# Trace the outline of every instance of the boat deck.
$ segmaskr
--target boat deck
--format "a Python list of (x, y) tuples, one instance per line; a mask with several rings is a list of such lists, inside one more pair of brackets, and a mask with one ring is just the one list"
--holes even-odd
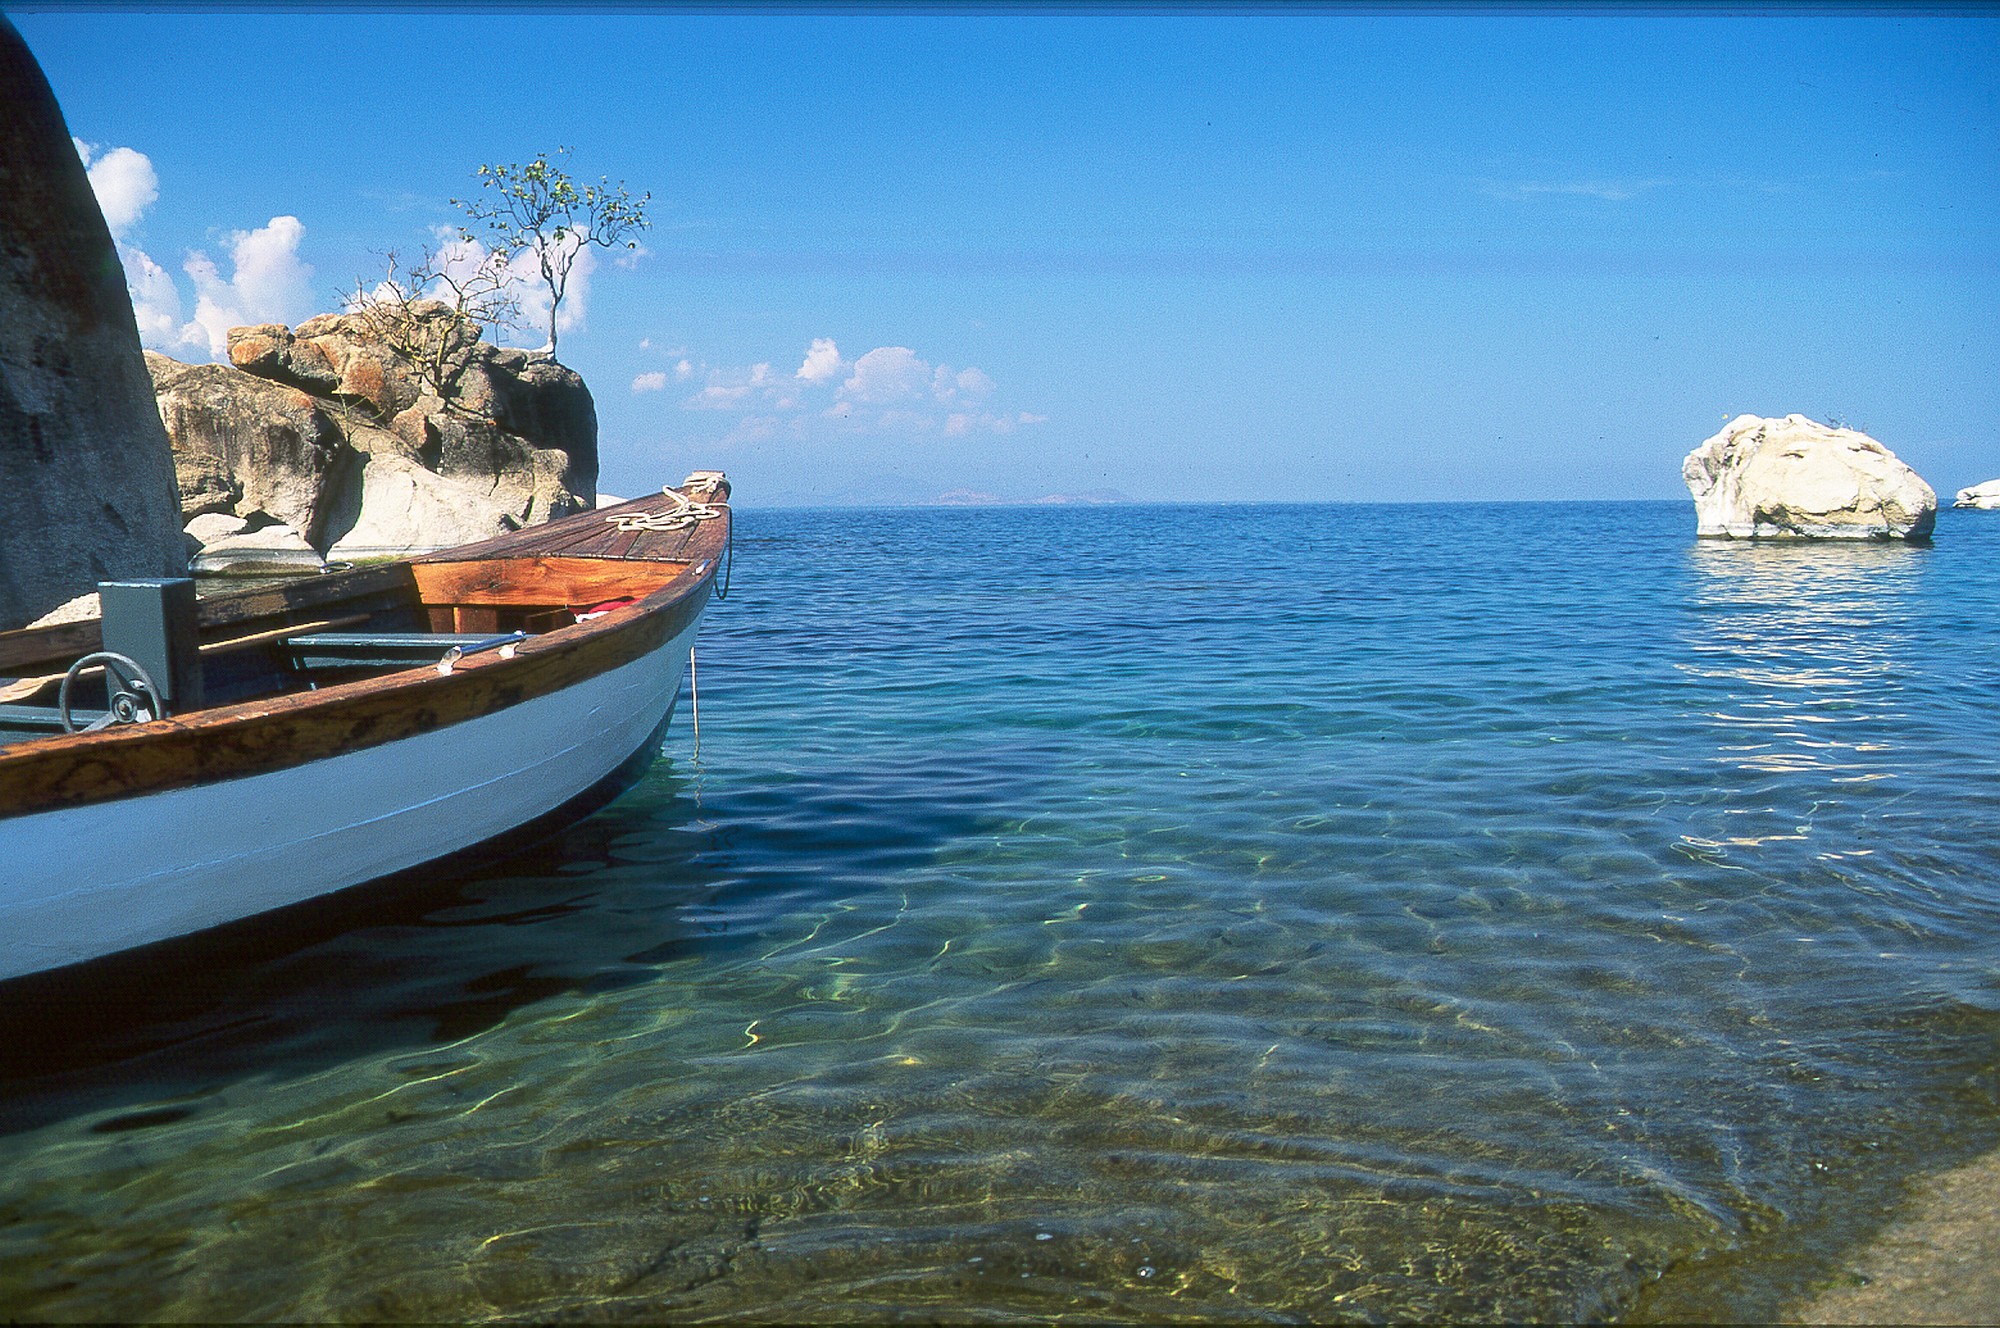
[[(671, 496), (656, 494), (408, 560), (206, 596), (197, 607), (204, 704), (209, 707), (261, 696), (283, 696), (319, 690), (332, 684), (439, 661), (445, 653), (502, 634), (543, 635), (642, 599), (681, 577), (695, 562), (718, 558), (715, 539)], [(95, 619), (0, 635), (0, 748), (62, 734), (57, 705), (58, 683), (70, 661), (102, 648), (101, 624)], [(96, 720), (109, 700), (96, 672), (78, 679), (75, 720)], [(329, 632), (348, 635), (338, 650), (323, 649)]]

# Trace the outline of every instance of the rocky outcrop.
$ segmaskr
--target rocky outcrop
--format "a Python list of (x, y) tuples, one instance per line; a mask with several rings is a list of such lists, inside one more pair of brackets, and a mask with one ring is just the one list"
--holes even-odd
[(244, 518), (261, 513), (304, 534), (309, 541), (322, 536), (342, 471), (352, 464), (336, 409), (296, 387), (262, 379), (221, 364), (188, 365), (150, 351), (145, 357), (157, 398), (158, 412), (172, 441), (183, 516), (224, 513)]
[(179, 574), (185, 565), (171, 454), (156, 411), (120, 263), (62, 114), (37, 64), (12, 25), (0, 16), (0, 204), (0, 629), (20, 626), (92, 589), (100, 579)]
[(1957, 491), (1953, 505), (1956, 508), (1987, 509), (2000, 509), (2000, 478)]
[(1687, 456), (1682, 473), (1696, 503), (1698, 535), (1743, 538), (1781, 537), (1921, 540), (1930, 537), (1935, 521), (1936, 497), (1930, 486), (1880, 442), (1858, 431), (1820, 424), (1794, 413), (1781, 419), (1741, 415)]
[[(424, 343), (420, 334), (393, 344), (379, 321), (362, 314), (316, 316), (293, 329), (274, 324), (232, 329), (228, 339), (231, 364), (190, 366), (149, 354), (161, 416), (173, 440), (184, 517), (225, 514), (247, 522), (223, 551), (204, 545), (203, 567), (215, 563), (210, 553), (244, 557), (265, 534), (275, 560), (296, 560), (296, 539), (339, 558), (378, 556), (466, 543), (593, 506), (597, 464), (595, 406), (580, 376), (538, 354), (474, 341), (440, 342), (450, 354), (420, 366), (411, 352)], [(445, 305), (423, 300), (409, 307), (419, 333), (452, 325)]]

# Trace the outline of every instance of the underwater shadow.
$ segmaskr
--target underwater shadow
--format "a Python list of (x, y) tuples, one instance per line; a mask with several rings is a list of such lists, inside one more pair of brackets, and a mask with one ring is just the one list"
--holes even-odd
[[(697, 955), (714, 957), (755, 943), (755, 930), (713, 921), (715, 899), (848, 888), (842, 864), (922, 863), (949, 837), (995, 823), (991, 780), (953, 778), (951, 771), (845, 769), (800, 773), (715, 796), (664, 761), (639, 786), (588, 818), (191, 936), (0, 984), (0, 1136), (120, 1108), (142, 1108), (92, 1126), (99, 1133), (169, 1123), (197, 1110), (200, 1098), (247, 1077), (309, 1074), (363, 1056), (454, 1042), (494, 1027), (520, 1009), (565, 994), (619, 990), (653, 980), (659, 965)], [(897, 796), (856, 808), (856, 792), (894, 782)]]

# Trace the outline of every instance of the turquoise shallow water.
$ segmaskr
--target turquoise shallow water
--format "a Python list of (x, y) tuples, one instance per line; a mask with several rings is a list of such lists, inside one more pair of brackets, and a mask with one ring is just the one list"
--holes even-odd
[(703, 623), (699, 760), (685, 702), (662, 763), (625, 800), (507, 864), (371, 888), (330, 907), (0, 995), (0, 1312), (50, 1319), (1325, 1319), (1761, 1317), (1814, 1280), (1906, 1176), (2000, 1142), (2000, 769), (2000, 515), (1944, 512), (1933, 548), (1697, 544), (1686, 504), (741, 512), (735, 590)]

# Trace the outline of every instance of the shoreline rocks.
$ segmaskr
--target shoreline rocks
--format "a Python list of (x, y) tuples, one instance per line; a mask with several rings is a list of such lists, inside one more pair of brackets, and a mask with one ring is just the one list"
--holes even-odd
[[(169, 437), (187, 534), (201, 542), (198, 567), (285, 570), (337, 558), (396, 556), (462, 544), (580, 511), (594, 505), (597, 463), (595, 402), (577, 373), (536, 353), (461, 338), (449, 344), (450, 368), (424, 370), (382, 339), (379, 322), (360, 314), (326, 314), (293, 328), (272, 324), (230, 330), (230, 364), (187, 365), (150, 351), (145, 358)], [(446, 305), (419, 300), (407, 307), (416, 330), (453, 327)], [(227, 517), (244, 523), (224, 534), (211, 517)]]
[(1775, 420), (1748, 414), (1737, 417), (1687, 456), (1682, 474), (1695, 501), (1699, 536), (1735, 538), (1894, 539), (1921, 541), (1930, 538), (1935, 522), (1936, 492), (1879, 441), (1857, 431), (1823, 425), (1795, 413)]

